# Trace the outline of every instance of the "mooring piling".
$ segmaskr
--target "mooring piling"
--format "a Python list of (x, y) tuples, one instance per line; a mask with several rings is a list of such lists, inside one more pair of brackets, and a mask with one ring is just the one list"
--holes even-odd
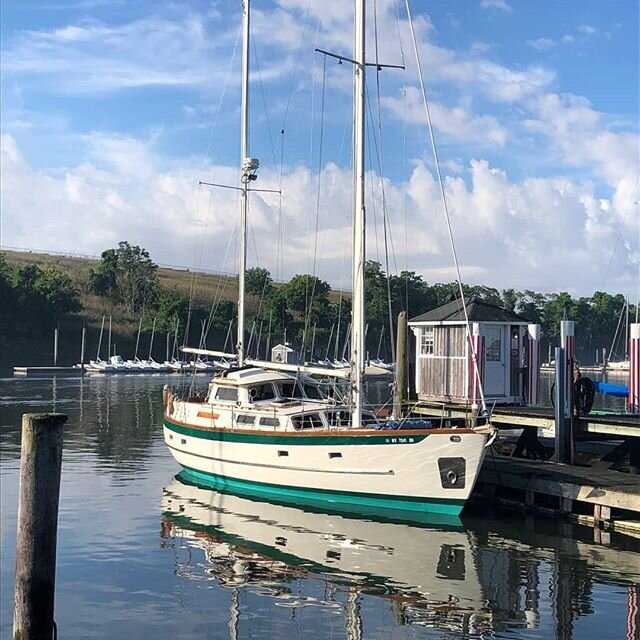
[(13, 624), (13, 640), (52, 640), (54, 627), (54, 609), (57, 527), (63, 440), (63, 428), (68, 416), (59, 413), (24, 414), (22, 420), (21, 458), (16, 553), (15, 602)]
[(396, 358), (395, 383), (394, 392), (394, 410), (393, 414), (395, 419), (401, 419), (404, 414), (405, 405), (407, 400), (406, 383), (407, 359), (407, 315), (405, 311), (401, 311), (398, 316), (397, 335)]

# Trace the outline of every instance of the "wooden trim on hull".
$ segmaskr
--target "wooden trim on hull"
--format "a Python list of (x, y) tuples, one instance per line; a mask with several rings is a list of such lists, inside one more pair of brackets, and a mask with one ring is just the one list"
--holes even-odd
[(180, 434), (208, 440), (219, 440), (263, 444), (304, 445), (357, 445), (392, 444), (414, 444), (422, 441), (430, 435), (440, 435), (449, 434), (453, 435), (474, 434), (474, 430), (466, 428), (406, 429), (389, 430), (379, 429), (353, 429), (351, 433), (347, 430), (319, 430), (298, 432), (249, 429), (232, 429), (224, 427), (206, 427), (186, 423), (164, 416), (164, 426), (170, 430)]

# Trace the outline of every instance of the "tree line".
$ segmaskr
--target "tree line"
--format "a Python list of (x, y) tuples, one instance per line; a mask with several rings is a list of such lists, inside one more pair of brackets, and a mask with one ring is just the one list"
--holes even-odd
[[(108, 299), (111, 304), (118, 305), (132, 318), (142, 317), (144, 331), (175, 332), (178, 343), (234, 351), (236, 303), (224, 299), (198, 300), (176, 287), (161, 286), (157, 267), (146, 249), (121, 241), (117, 247), (104, 251), (96, 268), (91, 270), (84, 286), (89, 293)], [(268, 347), (286, 340), (310, 357), (341, 357), (348, 341), (351, 306), (350, 294), (332, 290), (330, 284), (313, 275), (297, 274), (285, 283), (275, 283), (268, 269), (253, 267), (246, 271), (247, 317), (245, 348), (249, 355), (264, 357)], [(576, 350), (579, 361), (593, 361), (596, 349), (610, 348), (625, 305), (624, 295), (595, 292), (592, 296), (574, 298), (567, 292), (544, 294), (530, 290), (498, 289), (482, 285), (462, 285), (467, 301), (475, 299), (504, 307), (542, 326), (543, 349), (558, 344), (560, 321), (566, 319), (576, 321)], [(51, 329), (59, 319), (83, 311), (78, 288), (67, 275), (52, 267), (42, 269), (34, 264), (12, 268), (0, 254), (0, 294), (3, 310), (0, 331), (5, 335), (41, 334)], [(399, 311), (407, 311), (409, 319), (459, 297), (457, 282), (428, 284), (417, 272), (403, 271), (396, 275), (385, 273), (379, 262), (367, 261), (365, 268), (365, 296), (367, 307), (367, 348), (371, 357), (380, 356), (390, 359), (395, 335), (394, 323)], [(618, 358), (625, 354), (621, 340), (616, 349)], [(632, 318), (636, 308), (631, 305), (629, 310)]]

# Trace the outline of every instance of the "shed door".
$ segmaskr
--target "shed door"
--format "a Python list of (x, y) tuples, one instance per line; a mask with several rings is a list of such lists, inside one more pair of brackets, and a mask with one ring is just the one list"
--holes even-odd
[(499, 396), (506, 395), (505, 380), (505, 361), (504, 338), (504, 328), (495, 326), (484, 327), (485, 341), (485, 374), (484, 393), (488, 396)]

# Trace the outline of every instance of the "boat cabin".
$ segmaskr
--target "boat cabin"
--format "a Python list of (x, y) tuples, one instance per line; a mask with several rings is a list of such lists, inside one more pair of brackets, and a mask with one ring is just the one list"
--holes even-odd
[[(351, 426), (351, 414), (345, 406), (340, 404), (321, 390), (321, 383), (307, 376), (270, 371), (255, 367), (248, 367), (234, 370), (216, 377), (211, 381), (206, 403), (207, 410), (202, 409), (198, 416), (202, 418), (219, 420), (238, 428), (274, 429), (291, 430), (327, 429)], [(378, 422), (373, 412), (364, 412), (362, 426), (376, 426)]]
[(428, 401), (468, 402), (476, 405), (481, 400), (477, 381), (481, 380), (485, 399), (488, 404), (523, 404), (526, 384), (525, 367), (528, 335), (527, 330), (528, 322), (516, 313), (498, 306), (474, 299), (467, 304), (467, 313), (472, 331), (472, 339), (477, 356), (478, 377), (469, 342), (466, 336), (466, 323), (463, 307), (458, 299), (409, 320), (409, 324), (416, 338), (415, 386), (418, 399)]

